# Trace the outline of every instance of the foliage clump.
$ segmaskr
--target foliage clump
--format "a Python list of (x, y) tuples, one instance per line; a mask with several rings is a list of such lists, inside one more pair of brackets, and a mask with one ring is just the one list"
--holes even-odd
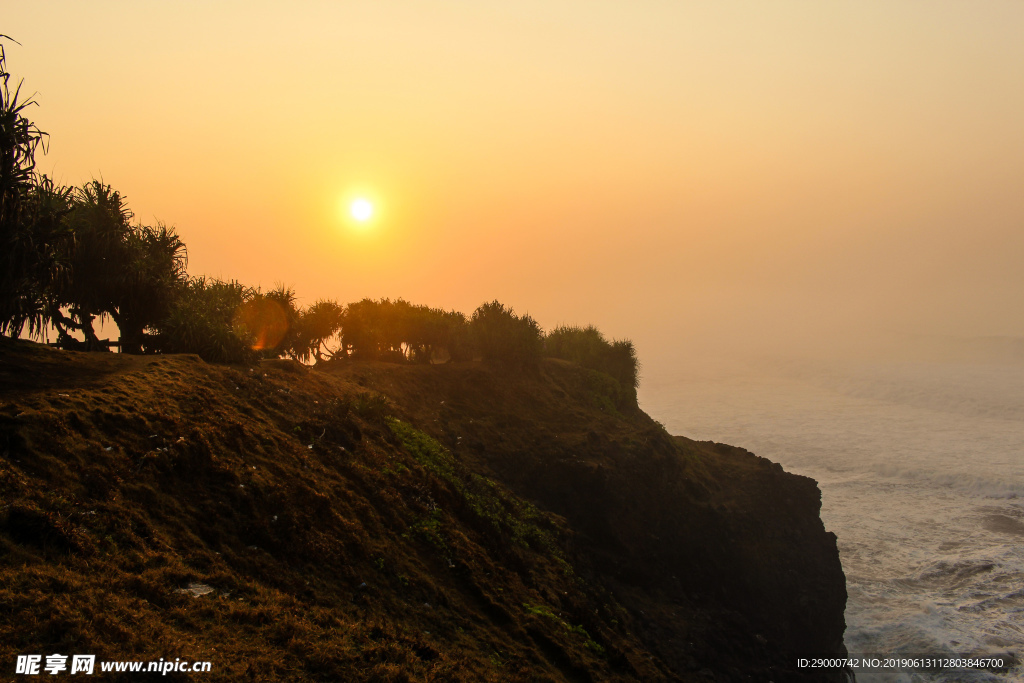
[(527, 502), (509, 495), (495, 482), (483, 476), (466, 473), (447, 449), (429, 435), (394, 417), (387, 417), (385, 423), (405, 448), (422, 467), (450, 485), (461, 497), (465, 507), (481, 525), (518, 546), (525, 548), (543, 549), (560, 558), (560, 553), (550, 533), (540, 527), (544, 517), (537, 508)]
[(408, 452), (426, 469), (440, 478), (454, 485), (462, 485), (456, 472), (455, 461), (452, 455), (437, 441), (425, 433), (394, 417), (388, 417), (385, 422), (391, 431), (399, 440)]
[[(168, 314), (177, 291), (185, 277), (186, 247), (171, 227), (136, 224), (121, 194), (96, 179), (79, 187), (61, 187), (35, 171), (35, 155), (45, 136), (24, 114), (34, 99), (20, 100), (21, 83), (11, 92), (4, 51), (0, 44), (0, 246), (0, 333), (18, 337), (26, 328), (31, 335), (41, 336), (52, 326), (62, 347), (106, 348), (95, 335), (94, 319), (112, 317), (120, 327), (122, 351), (141, 353), (147, 345), (146, 330)], [(76, 341), (71, 332), (79, 332), (84, 340)]]
[(334, 301), (321, 299), (300, 313), (295, 326), (290, 351), (296, 359), (305, 362), (312, 360), (319, 362), (327, 359), (331, 354), (327, 348), (328, 341), (340, 333), (343, 319), (344, 308)]
[(385, 298), (378, 301), (367, 299), (348, 304), (341, 318), (341, 347), (343, 355), (366, 359), (404, 362), (429, 363), (438, 360), (469, 360), (472, 356), (466, 326), (466, 319), (462, 313), (412, 304), (400, 299), (393, 301)]
[[(50, 289), (49, 318), (58, 331), (59, 339), (67, 343), (72, 329), (83, 333), (88, 348), (99, 346), (92, 322), (98, 316), (111, 315), (120, 328), (122, 350), (131, 353), (141, 353), (147, 341), (145, 332), (168, 314), (185, 275), (187, 256), (184, 244), (171, 228), (161, 225), (154, 227), (132, 223), (133, 214), (128, 208), (122, 195), (109, 185), (95, 180), (72, 190), (70, 206), (65, 218), (68, 229), (74, 238), (73, 246), (63, 256), (68, 266), (63, 286)], [(69, 310), (70, 316), (64, 316), (61, 310)]]
[(474, 311), (471, 322), (472, 332), (484, 362), (506, 369), (525, 369), (536, 368), (542, 355), (543, 341), (541, 329), (535, 320), (528, 315), (517, 316), (511, 307), (507, 308), (496, 300), (480, 306)]
[(544, 351), (546, 356), (558, 358), (576, 363), (584, 367), (604, 373), (617, 381), (619, 388), (619, 398), (615, 403), (620, 407), (630, 406), (635, 407), (637, 403), (637, 390), (639, 383), (639, 365), (634, 345), (630, 340), (607, 341), (597, 328), (593, 326), (582, 327), (574, 326), (559, 326), (544, 338)]
[(59, 249), (59, 222), (51, 219), (64, 210), (64, 197), (53, 197), (44, 191), (53, 187), (51, 182), (40, 182), (35, 172), (35, 154), (47, 135), (25, 116), (25, 110), (35, 102), (31, 98), (21, 99), (21, 82), (11, 91), (3, 46), (0, 43), (0, 332), (17, 336), (26, 325), (33, 334), (42, 330), (43, 324), (43, 304), (40, 283), (61, 276), (61, 265), (55, 252)]
[(251, 362), (255, 360), (254, 339), (248, 330), (235, 325), (235, 312), (255, 295), (254, 290), (235, 281), (226, 282), (202, 277), (195, 277), (189, 279), (180, 289), (179, 295), (166, 319), (160, 323), (160, 349), (169, 353), (194, 353), (211, 362)]
[(584, 642), (584, 646), (600, 655), (605, 655), (605, 648), (594, 640), (582, 625), (572, 625), (554, 613), (552, 609), (544, 605), (533, 605), (529, 603), (522, 603), (522, 606), (527, 613), (531, 615), (550, 619), (557, 623), (567, 632), (581, 638)]
[(209, 362), (250, 363), (259, 359), (287, 356), (304, 361), (324, 359), (324, 344), (340, 330), (342, 308), (334, 301), (322, 300), (307, 309), (297, 308), (295, 291), (281, 284), (268, 292), (236, 282), (195, 276), (184, 283), (168, 315), (158, 323), (160, 351), (172, 353), (195, 353)]

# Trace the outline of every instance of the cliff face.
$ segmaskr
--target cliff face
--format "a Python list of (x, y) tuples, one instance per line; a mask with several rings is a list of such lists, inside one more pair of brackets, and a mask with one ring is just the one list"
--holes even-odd
[[(134, 357), (56, 352), (36, 345), (0, 339), (0, 667), (13, 666), (17, 654), (97, 654), (100, 659), (152, 660), (179, 657), (213, 662), (212, 680), (818, 680), (795, 668), (796, 656), (841, 654), (846, 591), (835, 542), (819, 520), (820, 496), (815, 483), (740, 449), (672, 437), (643, 413), (621, 414), (606, 399), (602, 375), (550, 360), (534, 375), (503, 375), (474, 363), (428, 366), (349, 363), (314, 371), (282, 361), (250, 369), (207, 365), (193, 357)], [(182, 590), (200, 584), (213, 590), (197, 598)]]
[(337, 372), (358, 383), (387, 387), (413, 418), (466, 461), (511, 487), (515, 492), (564, 517), (576, 534), (573, 541), (593, 573), (632, 609), (647, 644), (676, 671), (756, 666), (769, 678), (784, 680), (780, 672), (793, 667), (797, 653), (843, 653), (844, 613), (847, 595), (834, 534), (826, 532), (820, 518), (820, 492), (812, 479), (784, 472), (781, 466), (739, 448), (670, 436), (642, 411), (626, 416), (608, 408), (600, 393), (601, 378), (566, 363), (551, 361), (540, 375), (511, 380), (471, 365), (443, 369), (347, 365)]

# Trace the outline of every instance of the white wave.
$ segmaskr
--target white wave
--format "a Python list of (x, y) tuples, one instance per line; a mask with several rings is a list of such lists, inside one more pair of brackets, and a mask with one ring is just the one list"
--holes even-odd
[(877, 464), (873, 470), (880, 476), (917, 483), (924, 486), (950, 488), (981, 497), (1000, 499), (1015, 499), (1024, 497), (1024, 480), (1020, 480), (983, 474), (973, 474), (962, 471), (935, 471), (923, 468), (918, 463), (908, 464), (894, 462)]
[[(738, 445), (783, 464), (785, 469), (816, 478), (823, 493), (822, 517), (827, 529), (836, 532), (849, 591), (847, 645), (852, 651), (900, 654), (999, 652), (1024, 642), (1024, 440), (1024, 368), (1017, 366), (974, 366), (966, 364), (815, 364), (803, 362), (769, 364), (697, 363), (674, 377), (666, 376), (642, 389), (642, 405), (674, 433)], [(986, 681), (1024, 680), (1024, 670), (1008, 674), (873, 674), (857, 680)]]

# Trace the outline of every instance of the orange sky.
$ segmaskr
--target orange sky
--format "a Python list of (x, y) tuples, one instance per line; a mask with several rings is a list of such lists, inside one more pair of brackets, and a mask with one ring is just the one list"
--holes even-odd
[[(345, 301), (386, 296), (466, 311), (493, 297), (535, 316), (541, 324), (594, 323), (611, 336), (634, 338), (644, 359), (668, 358), (679, 341), (704, 334), (758, 339), (795, 334), (824, 339), (841, 332), (1024, 335), (1024, 4), (1013, 0), (982, 2), (489, 2), (203, 2), (94, 2), (25, 2), (4, 9), (1, 31), (22, 43), (7, 47), (8, 66), (40, 103), (30, 114), (52, 139), (39, 168), (68, 184), (101, 177), (125, 194), (140, 220), (173, 224), (189, 246), (190, 270), (270, 286), (279, 280), (294, 286), (307, 304), (322, 296)], [(378, 200), (378, 217), (369, 230), (357, 231), (339, 213), (342, 200), (360, 190)]]

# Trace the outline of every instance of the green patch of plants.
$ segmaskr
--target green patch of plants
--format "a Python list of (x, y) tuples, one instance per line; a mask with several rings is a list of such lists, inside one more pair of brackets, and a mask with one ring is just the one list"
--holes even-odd
[(533, 615), (553, 620), (568, 632), (583, 640), (584, 646), (602, 656), (605, 652), (605, 649), (593, 639), (582, 625), (572, 625), (559, 617), (549, 607), (541, 605), (533, 605), (524, 602), (522, 605), (526, 612)]
[(409, 471), (408, 467), (398, 461), (397, 463), (392, 463), (393, 466), (385, 466), (380, 470), (382, 474), (390, 476), (399, 476)]
[(567, 561), (559, 554), (556, 553), (553, 559), (560, 569), (565, 577), (570, 578), (574, 577), (575, 573), (571, 564)]
[(558, 551), (551, 534), (538, 526), (543, 517), (540, 511), (530, 503), (508, 495), (493, 481), (477, 474), (467, 475), (461, 471), (455, 459), (447, 449), (430, 436), (395, 418), (387, 417), (386, 423), (408, 452), (426, 469), (450, 484), (463, 498), (474, 515), (496, 531), (503, 537), (524, 548), (530, 547), (547, 551), (557, 557)]
[(390, 430), (399, 440), (407, 451), (426, 469), (453, 485), (460, 486), (461, 482), (455, 471), (455, 461), (452, 455), (439, 443), (428, 435), (393, 417), (386, 417), (385, 421)]
[(558, 619), (551, 609), (542, 605), (533, 605), (524, 602), (522, 605), (525, 610), (530, 614), (554, 619)]
[(488, 478), (478, 475), (471, 475), (468, 486), (464, 492), (467, 501), (475, 514), (508, 537), (519, 546), (546, 550), (557, 554), (557, 548), (550, 534), (538, 526), (543, 517), (539, 510), (529, 502), (503, 495), (496, 483)]
[(416, 521), (411, 527), (412, 531), (417, 535), (432, 545), (442, 550), (447, 550), (447, 545), (443, 533), (443, 521), (440, 509), (434, 509), (427, 514)]

